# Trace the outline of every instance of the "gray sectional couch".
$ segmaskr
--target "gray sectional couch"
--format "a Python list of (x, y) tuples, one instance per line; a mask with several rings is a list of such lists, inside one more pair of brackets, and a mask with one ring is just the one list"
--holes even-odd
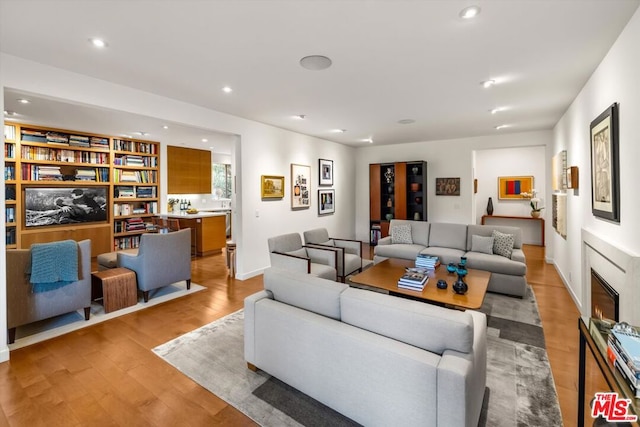
[[(488, 225), (471, 225), (451, 223), (432, 223), (420, 221), (400, 220), (393, 219), (390, 224), (390, 231), (398, 230), (398, 226), (410, 226), (411, 243), (395, 243), (392, 235), (380, 239), (374, 250), (374, 262), (376, 263), (388, 258), (397, 258), (413, 260), (419, 253), (439, 256), (443, 265), (452, 262), (457, 264), (462, 256), (466, 256), (468, 268), (484, 270), (492, 272), (488, 289), (489, 291), (523, 297), (527, 288), (525, 256), (522, 250), (522, 239), (521, 230), (515, 227)], [(478, 242), (484, 238), (492, 236), (494, 230), (513, 236), (513, 247), (509, 258), (495, 253), (480, 252)]]
[(486, 384), (486, 316), (481, 312), (452, 310), (432, 305), (359, 289), (299, 272), (270, 268), (264, 274), (265, 289), (245, 299), (245, 358), (251, 368), (259, 368), (359, 423), (368, 426), (415, 425), (426, 426), (469, 427), (478, 425)]

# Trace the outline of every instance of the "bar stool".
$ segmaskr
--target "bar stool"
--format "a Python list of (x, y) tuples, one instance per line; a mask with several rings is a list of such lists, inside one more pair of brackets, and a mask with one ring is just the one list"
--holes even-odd
[(229, 269), (229, 275), (234, 278), (235, 275), (235, 264), (236, 244), (232, 241), (227, 241), (226, 246), (226, 264)]
[(179, 220), (175, 218), (167, 218), (166, 223), (167, 223), (167, 227), (170, 232), (177, 231), (181, 230), (180, 229), (180, 227)]

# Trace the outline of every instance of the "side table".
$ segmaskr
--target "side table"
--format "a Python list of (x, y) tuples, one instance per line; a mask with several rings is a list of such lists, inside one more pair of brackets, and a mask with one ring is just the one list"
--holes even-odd
[(137, 304), (138, 300), (137, 285), (135, 272), (125, 268), (111, 268), (113, 269), (104, 270), (92, 273), (92, 300), (102, 297), (105, 313), (107, 313)]

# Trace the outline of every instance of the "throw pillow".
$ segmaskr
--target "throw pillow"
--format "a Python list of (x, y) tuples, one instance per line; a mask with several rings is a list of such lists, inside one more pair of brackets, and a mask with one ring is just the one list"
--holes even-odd
[(472, 235), (472, 243), (471, 252), (477, 252), (489, 254), (493, 254), (494, 241), (494, 237), (490, 236), (486, 236)]
[(493, 253), (509, 258), (511, 258), (512, 253), (514, 245), (515, 239), (514, 235), (504, 233), (494, 230), (492, 234), (494, 239), (493, 249)]
[(397, 225), (391, 227), (391, 232), (392, 244), (413, 244), (411, 233), (411, 227), (409, 223), (404, 225)]

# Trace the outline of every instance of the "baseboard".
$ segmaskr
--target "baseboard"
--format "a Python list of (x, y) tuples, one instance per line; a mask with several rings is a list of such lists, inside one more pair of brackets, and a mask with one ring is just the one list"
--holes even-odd
[(8, 361), (10, 356), (10, 352), (9, 349), (6, 344), (1, 348), (0, 349), (0, 363)]

